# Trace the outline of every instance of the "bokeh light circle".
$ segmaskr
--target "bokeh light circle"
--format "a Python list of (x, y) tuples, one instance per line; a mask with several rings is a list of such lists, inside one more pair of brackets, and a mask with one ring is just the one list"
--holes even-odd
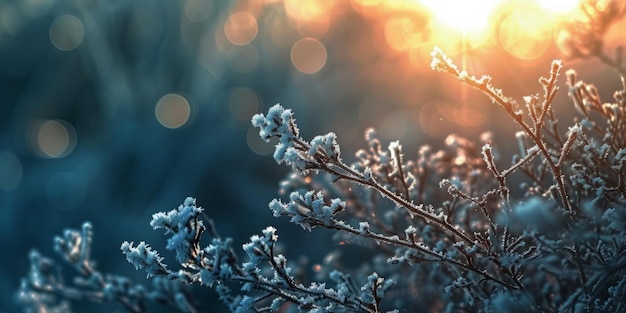
[(314, 38), (302, 38), (293, 45), (291, 51), (291, 61), (295, 68), (299, 71), (306, 74), (314, 74), (321, 70), (325, 65), (327, 61), (327, 52), (325, 46), (318, 40)]
[(189, 119), (191, 112), (191, 108), (187, 99), (180, 95), (171, 93), (164, 96), (157, 102), (155, 109), (155, 115), (159, 123), (166, 128), (174, 129), (183, 126)]
[(256, 36), (258, 32), (258, 25), (255, 17), (251, 14), (247, 12), (236, 12), (231, 14), (224, 25), (224, 33), (229, 42), (235, 45), (245, 45), (251, 42)]
[(76, 133), (71, 124), (61, 120), (49, 120), (34, 124), (33, 128), (32, 147), (40, 156), (50, 158), (60, 158), (66, 156), (72, 152), (76, 144)]
[(65, 14), (67, 15), (62, 15), (56, 18), (51, 25), (49, 31), (49, 36), (52, 43), (56, 48), (62, 51), (69, 51), (74, 49), (80, 45), (83, 40), (85, 34), (85, 30), (82, 22), (76, 16)]

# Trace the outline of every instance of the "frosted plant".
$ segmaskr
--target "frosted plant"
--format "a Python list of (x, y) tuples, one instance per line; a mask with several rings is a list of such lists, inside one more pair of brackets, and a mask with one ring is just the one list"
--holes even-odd
[[(553, 61), (547, 78), (539, 79), (543, 94), (524, 97), (524, 107), (492, 85), (490, 76), (477, 78), (460, 69), (438, 49), (433, 50), (433, 69), (448, 73), (484, 93), (507, 112), (522, 130), (517, 136), (520, 152), (508, 166), (497, 159), (488, 134), (481, 137), (485, 142), (480, 152), (470, 141), (457, 137), (449, 137), (446, 142), (452, 152), (430, 152), (428, 147), (421, 148), (418, 160), (405, 162), (401, 145), (394, 141), (384, 150), (372, 130), (365, 133), (370, 149), (357, 152), (358, 161), (348, 166), (340, 157), (336, 136), (332, 133), (316, 137), (309, 142), (300, 137), (292, 112), (277, 105), (269, 109), (267, 116), (260, 114), (253, 117), (253, 125), (260, 128), (261, 138), (277, 137), (279, 141), (274, 157), (279, 164), (291, 165), (295, 172), (283, 185), (285, 191), (292, 188), (288, 202), (274, 200), (269, 204), (274, 216), (285, 216), (306, 230), (322, 227), (338, 231), (340, 240), (367, 244), (387, 258), (387, 264), (373, 262), (370, 266), (392, 278), (400, 272), (396, 288), (415, 291), (412, 298), (398, 300), (402, 309), (417, 310), (427, 298), (433, 306), (450, 310), (483, 311), (619, 311), (624, 309), (626, 246), (623, 223), (626, 207), (626, 192), (623, 165), (625, 159), (623, 129), (626, 125), (624, 91), (617, 91), (614, 104), (602, 104), (592, 86), (576, 81), (572, 70), (567, 73), (571, 98), (585, 117), (561, 133), (552, 107), (562, 63)], [(528, 180), (521, 185), (526, 197), (514, 199), (507, 178), (517, 173), (525, 175)], [(327, 183), (316, 184), (314, 180), (297, 178), (312, 173), (326, 173)], [(598, 126), (591, 116), (590, 110), (598, 111), (606, 125)], [(437, 180), (444, 193), (431, 190), (433, 176)], [(440, 286), (439, 292), (429, 292), (429, 285)], [(338, 194), (342, 198), (332, 198), (331, 194)]]
[(23, 305), (25, 312), (71, 312), (70, 300), (77, 300), (97, 302), (117, 302), (130, 312), (147, 312), (147, 303), (155, 302), (174, 307), (183, 312), (197, 312), (191, 304), (191, 297), (184, 285), (177, 282), (158, 277), (154, 279), (152, 290), (140, 284), (135, 284), (127, 278), (121, 276), (102, 273), (95, 268), (95, 262), (91, 258), (90, 253), (92, 238), (92, 225), (87, 222), (82, 225), (81, 230), (66, 229), (62, 235), (54, 238), (54, 249), (78, 274), (72, 278), (73, 284), (66, 283), (60, 267), (55, 261), (42, 255), (34, 249), (30, 254), (30, 270), (27, 276), (22, 280), (18, 295), (18, 299)]
[[(149, 276), (163, 276), (188, 284), (197, 283), (211, 287), (215, 287), (224, 303), (234, 312), (261, 311), (276, 311), (287, 302), (296, 305), (301, 311), (320, 312), (381, 312), (380, 302), (386, 292), (394, 283), (372, 273), (362, 287), (355, 288), (348, 276), (334, 271), (330, 276), (336, 288), (330, 288), (324, 283), (311, 283), (307, 286), (294, 277), (292, 269), (284, 255), (276, 253), (275, 248), (278, 239), (277, 230), (270, 226), (263, 230), (261, 235), (253, 235), (243, 247), (247, 260), (240, 264), (231, 246), (231, 239), (222, 240), (209, 222), (209, 230), (213, 238), (208, 246), (200, 249), (200, 239), (206, 228), (200, 218), (201, 208), (196, 207), (194, 199), (189, 197), (178, 208), (166, 213), (154, 214), (151, 224), (155, 229), (163, 228), (169, 236), (167, 249), (176, 251), (177, 261), (182, 265), (181, 269), (174, 271), (170, 270), (162, 263), (163, 259), (143, 241), (136, 246), (125, 241), (121, 248), (130, 263), (139, 269), (144, 269)], [(233, 283), (238, 284), (236, 294), (229, 285)]]
[[(583, 118), (568, 129), (565, 136), (560, 135), (555, 114), (551, 106), (557, 88), (555, 83), (560, 70), (560, 62), (553, 62), (549, 78), (539, 79), (544, 91), (543, 96), (524, 97), (525, 110), (490, 84), (490, 76), (476, 78), (459, 69), (439, 50), (434, 49), (432, 68), (452, 75), (489, 96), (493, 102), (503, 107), (523, 130), (517, 136), (521, 147), (531, 147), (514, 158), (512, 167), (500, 173), (488, 152), (490, 148), (484, 147), (485, 160), (503, 192), (507, 187), (504, 178), (514, 170), (522, 172), (531, 181), (523, 184), (527, 199), (508, 211), (501, 212), (505, 225), (510, 221), (523, 222), (530, 239), (524, 243), (534, 245), (536, 262), (528, 262), (528, 270), (537, 269), (546, 274), (526, 274), (525, 297), (535, 303), (537, 310), (566, 312), (581, 311), (615, 312), (624, 310), (626, 243), (623, 236), (625, 229), (614, 224), (623, 219), (626, 212), (625, 172), (623, 168), (625, 143), (619, 129), (626, 127), (624, 95), (626, 88), (615, 93), (615, 103), (601, 105), (595, 87), (576, 81), (575, 71), (567, 71), (569, 95)], [(498, 296), (492, 304), (517, 303)], [(532, 160), (539, 155), (541, 160)]]
[(585, 0), (580, 5), (582, 16), (571, 19), (566, 27), (567, 31), (562, 34), (561, 44), (565, 53), (572, 58), (596, 58), (605, 64), (613, 68), (621, 75), (626, 75), (626, 65), (623, 61), (623, 56), (624, 50), (622, 45), (616, 46), (613, 57), (605, 52), (605, 40), (606, 34), (613, 28), (618, 28), (614, 24), (621, 20), (626, 14), (626, 3), (619, 1)]
[[(492, 133), (483, 133), (476, 142), (452, 134), (445, 141), (445, 149), (438, 151), (423, 145), (413, 159), (405, 157), (401, 143), (392, 141), (385, 149), (372, 128), (364, 133), (368, 148), (356, 152), (353, 163), (344, 162), (336, 134), (330, 133), (307, 140), (301, 137), (292, 111), (277, 105), (251, 119), (262, 139), (277, 138), (274, 160), (294, 170), (281, 184), (281, 193), (289, 197), (270, 201), (269, 207), (274, 217), (285, 217), (309, 232), (321, 227), (334, 231), (339, 245), (363, 245), (370, 250), (354, 269), (343, 268), (337, 249), (331, 250), (317, 283), (304, 275), (300, 265), (277, 251), (278, 230), (270, 226), (244, 244), (242, 262), (230, 238), (222, 238), (191, 196), (174, 210), (154, 214), (150, 225), (168, 235), (166, 249), (175, 252), (176, 266), (168, 265), (163, 257), (147, 243), (124, 242), (120, 248), (130, 263), (156, 281), (168, 281), (168, 287), (149, 292), (123, 278), (97, 273), (89, 256), (92, 228), (87, 222), (81, 231), (69, 230), (55, 241), (55, 250), (79, 272), (74, 287), (64, 284), (52, 261), (34, 252), (31, 256), (31, 270), (20, 291), (20, 300), (33, 310), (68, 311), (68, 298), (118, 302), (132, 312), (146, 312), (145, 302), (158, 300), (184, 311), (197, 311), (185, 290), (192, 283), (214, 288), (232, 312), (276, 312), (280, 311), (327, 312), (431, 312), (618, 312), (626, 310), (626, 136), (626, 83), (614, 96), (615, 103), (603, 103), (593, 85), (578, 81), (573, 70), (566, 73), (570, 97), (581, 117), (565, 130), (561, 128), (552, 106), (561, 69), (561, 62), (553, 61), (547, 78), (538, 79), (544, 93), (524, 97), (522, 106), (492, 85), (489, 75), (477, 78), (460, 69), (439, 49), (433, 50), (432, 68), (451, 75), (482, 92), (506, 111), (521, 129), (515, 136), (519, 150), (508, 163), (493, 145)], [(522, 183), (511, 185), (511, 176)]]
[[(522, 129), (516, 136), (520, 150), (509, 166), (499, 158), (489, 133), (481, 135), (482, 149), (472, 141), (456, 136), (447, 137), (445, 150), (434, 152), (428, 146), (421, 147), (416, 160), (406, 160), (399, 142), (391, 142), (386, 150), (372, 129), (365, 132), (368, 148), (357, 152), (355, 162), (349, 165), (343, 161), (335, 133), (318, 136), (309, 141), (301, 137), (292, 111), (275, 104), (266, 114), (257, 114), (251, 119), (263, 139), (278, 138), (274, 158), (277, 163), (291, 166), (294, 171), (282, 184), (282, 191), (289, 199), (273, 199), (268, 206), (275, 217), (285, 217), (309, 232), (319, 227), (334, 230), (340, 243), (357, 243), (372, 248), (372, 257), (352, 272), (369, 279), (363, 287), (357, 289), (345, 273), (331, 272), (329, 277), (336, 289), (327, 288), (325, 283), (311, 283), (306, 287), (293, 276), (294, 271), (284, 256), (275, 254), (276, 230), (271, 226), (242, 246), (249, 260), (239, 265), (228, 241), (222, 241), (212, 229), (213, 241), (208, 247), (200, 250), (199, 239), (205, 228), (193, 199), (189, 198), (176, 211), (154, 214), (152, 227), (165, 229), (170, 236), (167, 248), (175, 251), (182, 270), (168, 271), (158, 254), (141, 243), (136, 247), (124, 242), (122, 249), (131, 263), (146, 270), (149, 276), (163, 275), (186, 282), (214, 286), (232, 311), (275, 311), (284, 305), (304, 311), (327, 312), (379, 312), (382, 304), (400, 310), (419, 311), (423, 310), (517, 312), (621, 311), (626, 284), (626, 244), (625, 240), (626, 194), (623, 166), (625, 159), (623, 136), (613, 134), (625, 126), (623, 91), (617, 92), (614, 104), (600, 104), (591, 86), (576, 81), (573, 71), (567, 74), (571, 97), (585, 118), (560, 132), (552, 106), (561, 66), (559, 61), (552, 62), (548, 78), (539, 79), (544, 95), (524, 97), (524, 108), (492, 85), (488, 76), (476, 78), (461, 70), (440, 50), (434, 49), (432, 68), (448, 73), (483, 92), (504, 109)], [(525, 197), (516, 199), (507, 178), (521, 174), (527, 178), (521, 187)], [(592, 109), (600, 112), (607, 125), (596, 125), (590, 113)], [(598, 134), (604, 145), (596, 144)]]
[[(488, 131), (474, 140), (450, 134), (439, 151), (424, 144), (415, 155), (405, 153), (400, 142), (382, 143), (373, 129), (365, 130), (365, 148), (346, 158), (334, 132), (308, 139), (302, 138), (292, 111), (277, 104), (251, 119), (263, 140), (277, 139), (274, 160), (293, 169), (280, 186), (281, 196), (268, 203), (273, 217), (284, 218), (310, 232), (323, 228), (333, 231), (337, 245), (330, 249), (318, 275), (313, 277), (278, 248), (279, 230), (269, 225), (238, 249), (231, 238), (222, 238), (211, 221), (191, 196), (175, 209), (154, 214), (150, 225), (167, 236), (166, 248), (175, 254), (174, 265), (146, 242), (123, 242), (120, 249), (128, 261), (155, 283), (152, 291), (123, 277), (99, 273), (89, 255), (92, 232), (89, 222), (80, 230), (68, 230), (54, 241), (56, 251), (77, 273), (71, 284), (66, 283), (57, 263), (33, 250), (30, 257), (31, 267), (17, 295), (28, 312), (68, 312), (71, 300), (116, 302), (131, 312), (147, 312), (147, 302), (161, 303), (185, 312), (201, 312), (187, 289), (193, 284), (214, 289), (231, 312), (626, 312), (626, 81), (621, 76), (622, 90), (616, 91), (610, 103), (601, 98), (595, 86), (579, 80), (572, 69), (564, 73), (568, 95), (580, 116), (571, 124), (561, 125), (553, 106), (562, 69), (561, 61), (551, 62), (547, 77), (539, 78), (540, 92), (515, 101), (494, 85), (490, 76), (476, 77), (460, 68), (439, 49), (433, 49), (432, 68), (475, 88), (507, 113), (519, 129), (514, 140), (519, 151), (511, 155), (499, 150)], [(575, 57), (597, 57), (623, 75), (620, 49), (613, 60), (603, 54), (601, 37), (611, 22), (625, 13), (619, 2), (611, 2), (615, 10), (595, 11), (588, 6), (591, 23), (571, 35), (569, 43)], [(350, 260), (341, 256), (343, 247), (363, 246), (367, 251)]]

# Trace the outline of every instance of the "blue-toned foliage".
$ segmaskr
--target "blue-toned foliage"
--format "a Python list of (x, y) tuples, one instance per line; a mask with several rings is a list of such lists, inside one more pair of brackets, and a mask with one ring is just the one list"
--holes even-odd
[(136, 247), (126, 243), (122, 246), (124, 251), (128, 251), (127, 256), (136, 262), (137, 267), (148, 267), (154, 275), (153, 288), (149, 289), (143, 285), (134, 283), (126, 277), (101, 272), (96, 269), (95, 261), (90, 258), (90, 254), (92, 235), (92, 227), (90, 223), (84, 223), (81, 230), (66, 229), (61, 237), (54, 237), (54, 244), (55, 250), (74, 270), (75, 274), (72, 278), (71, 283), (66, 283), (63, 273), (52, 259), (48, 258), (33, 250), (30, 255), (30, 269), (28, 275), (22, 279), (18, 297), (26, 312), (71, 312), (69, 300), (75, 300), (99, 302), (116, 302), (131, 312), (146, 312), (150, 301), (173, 307), (183, 312), (194, 312), (198, 311), (190, 304), (191, 299), (186, 287), (178, 282), (163, 276), (167, 271), (161, 262), (162, 258), (145, 243), (141, 243)]
[[(274, 217), (285, 218), (307, 231), (326, 229), (334, 233), (334, 242), (316, 276), (280, 246), (278, 229), (270, 225), (241, 245), (241, 252), (230, 238), (222, 238), (213, 223), (190, 196), (175, 209), (153, 214), (150, 224), (154, 230), (164, 229), (167, 240), (165, 247), (176, 255), (173, 263), (145, 242), (122, 242), (121, 251), (129, 263), (155, 282), (151, 290), (126, 278), (99, 272), (91, 258), (92, 225), (86, 222), (79, 231), (70, 229), (54, 239), (54, 250), (76, 274), (67, 283), (56, 262), (34, 250), (30, 256), (30, 270), (21, 283), (18, 297), (27, 312), (69, 312), (71, 300), (118, 303), (130, 312), (147, 312), (151, 301), (185, 312), (204, 312), (212, 309), (198, 307), (189, 290), (195, 286), (212, 288), (231, 312), (554, 312), (626, 312), (626, 107), (626, 82), (622, 76), (622, 89), (615, 92), (612, 103), (602, 101), (594, 86), (578, 80), (574, 71), (566, 71), (568, 94), (580, 116), (570, 125), (561, 126), (552, 106), (562, 65), (559, 60), (552, 63), (547, 77), (538, 79), (543, 92), (523, 98), (521, 105), (492, 84), (489, 75), (478, 78), (461, 69), (437, 47), (432, 54), (432, 68), (456, 78), (486, 95), (493, 103), (505, 111), (521, 130), (515, 137), (518, 152), (507, 159), (488, 132), (475, 141), (451, 134), (440, 151), (423, 145), (414, 156), (405, 154), (399, 141), (390, 142), (385, 149), (373, 128), (365, 132), (366, 149), (358, 150), (352, 163), (344, 162), (335, 132), (303, 139), (292, 111), (276, 104), (265, 113), (252, 116), (252, 124), (264, 141), (277, 140), (273, 156), (276, 163), (291, 166), (292, 172), (281, 184), (280, 193), (288, 199), (274, 198), (268, 205)], [(349, 265), (335, 256), (341, 246), (359, 246), (368, 251)], [(623, 75), (621, 63), (614, 67)]]
[[(169, 234), (168, 247), (170, 242), (185, 237), (176, 247), (187, 247), (176, 252), (190, 257), (181, 262), (181, 269), (174, 271), (167, 270), (157, 252), (148, 248), (142, 241), (136, 248), (127, 242), (122, 243), (122, 250), (129, 262), (139, 269), (144, 269), (149, 276), (164, 276), (170, 279), (188, 284), (197, 283), (209, 286), (218, 285), (217, 290), (222, 300), (234, 312), (246, 312), (257, 306), (270, 306), (264, 310), (276, 310), (288, 301), (303, 310), (315, 312), (379, 312), (379, 303), (385, 291), (392, 286), (392, 282), (380, 277), (375, 273), (369, 276), (365, 285), (358, 290), (349, 289), (345, 284), (337, 283), (337, 289), (327, 287), (325, 283), (311, 283), (307, 286), (294, 277), (293, 271), (284, 255), (276, 253), (275, 247), (278, 239), (277, 230), (270, 226), (263, 230), (261, 235), (253, 235), (243, 247), (247, 261), (239, 263), (234, 252), (230, 247), (230, 240), (222, 241), (212, 228), (213, 239), (205, 249), (199, 249), (200, 231), (197, 236), (186, 236), (190, 230), (201, 224), (196, 213), (200, 213), (202, 209), (196, 207), (194, 198), (187, 198), (180, 207), (166, 214), (160, 213), (155, 214), (151, 223), (156, 229), (158, 225), (166, 225)], [(239, 290), (240, 295), (232, 296), (235, 290)], [(234, 289), (230, 287), (233, 283), (238, 287)]]

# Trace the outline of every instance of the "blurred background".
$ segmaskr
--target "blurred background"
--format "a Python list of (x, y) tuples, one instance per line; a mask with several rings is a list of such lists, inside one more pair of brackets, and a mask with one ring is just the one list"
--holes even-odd
[[(576, 68), (584, 80), (597, 83), (607, 102), (620, 83), (615, 71), (595, 60), (571, 57), (565, 24), (583, 17), (576, 1), (279, 0), (180, 0), (174, 1), (78, 0), (1, 0), (0, 5), (0, 246), (0, 312), (20, 312), (14, 298), (21, 277), (28, 272), (28, 253), (32, 248), (57, 259), (52, 250), (52, 237), (68, 227), (78, 229), (83, 221), (91, 221), (95, 230), (93, 256), (101, 272), (122, 274), (142, 283), (146, 276), (127, 263), (119, 249), (121, 242), (145, 240), (162, 252), (166, 238), (148, 226), (153, 212), (170, 210), (192, 195), (213, 219), (223, 236), (234, 236), (236, 248), (267, 225), (277, 225), (289, 259), (307, 255), (313, 269), (329, 245), (302, 245), (303, 240), (327, 239), (325, 232), (305, 233), (286, 221), (272, 218), (266, 204), (277, 195), (278, 183), (289, 171), (272, 161), (273, 146), (262, 142), (250, 124), (252, 114), (264, 112), (276, 102), (293, 109), (304, 138), (331, 131), (337, 132), (345, 160), (350, 162), (355, 151), (364, 145), (362, 133), (373, 126), (385, 141), (402, 140), (406, 157), (413, 158), (419, 145), (441, 146), (447, 135), (454, 132), (473, 140), (486, 130), (495, 133), (496, 146), (502, 151), (518, 148), (510, 140), (517, 130), (505, 113), (482, 95), (429, 68), (431, 48), (439, 45), (458, 65), (477, 75), (489, 74), (507, 96), (519, 97), (542, 92), (536, 79), (546, 74), (552, 58), (564, 58), (565, 69)], [(564, 130), (573, 115), (563, 78), (554, 108), (562, 114)], [(611, 26), (603, 48), (610, 54), (624, 40), (623, 25)], [(101, 312), (122, 311), (120, 306), (78, 304), (77, 311)], [(221, 308), (211, 290), (202, 289), (206, 302)], [(607, 7), (604, 1), (594, 1), (597, 11)]]

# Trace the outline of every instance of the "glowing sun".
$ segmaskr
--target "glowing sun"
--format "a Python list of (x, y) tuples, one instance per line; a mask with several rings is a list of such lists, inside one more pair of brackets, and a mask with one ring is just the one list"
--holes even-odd
[(567, 14), (576, 8), (581, 0), (543, 0), (527, 1), (505, 0), (420, 0), (419, 2), (428, 10), (436, 21), (441, 24), (460, 31), (468, 33), (483, 31), (488, 28), (497, 10), (517, 6), (521, 4), (530, 5), (534, 6), (548, 12), (559, 14)]
[(435, 20), (441, 24), (465, 32), (473, 32), (480, 31), (486, 28), (489, 24), (494, 11), (504, 0), (482, 0), (478, 1), (458, 0), (432, 0), (430, 1), (421, 1), (424, 6), (429, 10)]

